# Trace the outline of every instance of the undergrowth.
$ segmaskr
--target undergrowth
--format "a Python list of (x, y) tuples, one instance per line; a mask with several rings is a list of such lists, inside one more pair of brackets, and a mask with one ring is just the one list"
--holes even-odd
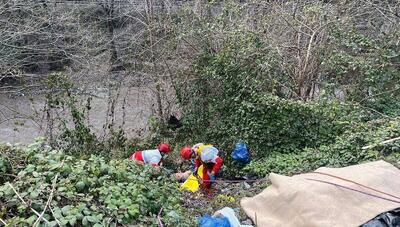
[[(379, 120), (365, 123), (352, 124), (344, 133), (338, 136), (333, 143), (325, 144), (315, 148), (304, 148), (301, 152), (288, 154), (276, 153), (260, 160), (255, 160), (243, 169), (244, 172), (250, 172), (261, 177), (265, 176), (271, 172), (288, 175), (310, 171), (322, 166), (331, 167), (343, 167), (369, 161), (384, 159), (398, 166), (400, 165), (399, 153), (400, 149), (400, 143), (399, 141), (382, 145), (379, 145), (379, 142), (393, 138), (400, 134), (400, 121)], [(362, 149), (365, 145), (375, 145), (369, 149)]]
[(66, 154), (62, 151), (52, 149), (38, 142), (24, 148), (1, 146), (0, 174), (7, 177), (2, 179), (0, 190), (0, 203), (1, 207), (0, 218), (12, 226), (21, 226), (32, 225), (38, 218), (34, 211), (43, 212), (43, 223), (47, 223), (47, 226), (65, 225), (78, 226), (106, 226), (135, 225), (150, 226), (158, 224), (157, 215), (160, 214), (163, 223), (169, 226), (192, 226), (194, 220), (187, 217), (181, 205), (182, 200), (178, 188), (178, 184), (171, 182), (167, 174), (161, 169), (156, 169), (146, 166), (139, 166), (128, 160), (114, 159), (108, 160), (98, 155), (92, 155), (86, 159), (79, 159)]

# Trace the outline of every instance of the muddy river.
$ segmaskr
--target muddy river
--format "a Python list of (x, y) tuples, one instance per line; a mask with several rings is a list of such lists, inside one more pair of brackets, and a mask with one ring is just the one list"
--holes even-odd
[[(22, 94), (18, 95), (0, 94), (0, 142), (21, 143), (30, 143), (37, 137), (45, 135), (48, 128), (45, 111), (45, 95), (26, 95)], [(112, 90), (112, 97), (116, 97), (114, 116), (114, 126), (122, 126), (124, 120), (123, 129), (128, 137), (139, 137), (148, 135), (149, 129), (149, 118), (157, 115), (156, 95), (153, 89), (145, 87), (132, 87), (130, 88), (122, 88), (117, 92)], [(109, 120), (111, 119), (109, 109), (109, 97), (110, 91), (105, 88), (101, 89), (97, 88), (89, 94), (80, 94), (78, 99), (85, 100), (90, 96), (92, 98), (89, 116), (86, 121), (91, 127), (92, 131), (99, 135), (105, 132), (103, 128), (106, 123), (107, 115)], [(58, 110), (58, 116), (68, 116), (67, 112), (63, 110)]]

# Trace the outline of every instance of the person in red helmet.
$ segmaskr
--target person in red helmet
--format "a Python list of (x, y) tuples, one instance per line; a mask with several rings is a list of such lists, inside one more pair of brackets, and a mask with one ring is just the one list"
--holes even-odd
[(170, 145), (166, 143), (162, 143), (158, 145), (157, 149), (149, 150), (137, 151), (132, 154), (129, 158), (129, 160), (135, 160), (140, 163), (145, 164), (149, 164), (156, 167), (160, 166), (162, 163), (163, 155), (170, 152), (171, 151), (170, 146)]
[(188, 145), (186, 146), (184, 146), (181, 150), (181, 157), (185, 160), (189, 160), (193, 158), (194, 158), (194, 152), (190, 146)]
[(218, 149), (211, 145), (197, 144), (192, 147), (186, 146), (181, 149), (181, 157), (185, 160), (194, 160), (194, 168), (193, 173), (197, 175), (197, 169), (203, 164), (203, 182), (202, 186), (207, 189), (211, 189), (211, 184), (215, 182), (216, 178), (216, 174), (218, 173), (221, 168), (223, 163), (223, 159), (218, 156)]
[(181, 157), (185, 160), (190, 160), (193, 165), (193, 166), (192, 170), (194, 174), (197, 174), (197, 168), (201, 165), (201, 161), (200, 156), (201, 152), (200, 151), (206, 147), (210, 147), (213, 145), (205, 145), (202, 143), (198, 143), (192, 146), (187, 145), (182, 148), (181, 151)]

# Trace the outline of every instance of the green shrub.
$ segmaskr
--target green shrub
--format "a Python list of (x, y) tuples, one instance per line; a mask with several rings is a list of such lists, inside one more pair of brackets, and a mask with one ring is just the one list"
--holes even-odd
[(400, 35), (399, 31), (394, 30), (385, 36), (371, 37), (361, 34), (355, 30), (347, 31), (339, 26), (334, 28), (330, 33), (329, 43), (331, 48), (331, 52), (326, 58), (323, 64), (326, 68), (328, 76), (327, 81), (330, 81), (335, 87), (340, 89), (346, 93), (346, 99), (358, 102), (366, 106), (391, 116), (398, 116), (400, 113), (400, 94), (398, 85), (400, 81), (399, 67), (400, 59), (400, 50), (397, 41)]
[[(261, 158), (275, 152), (287, 153), (296, 152), (306, 147), (315, 147), (332, 140), (342, 129), (342, 124), (336, 124), (335, 120), (339, 112), (327, 113), (317, 105), (289, 99), (285, 99), (274, 94), (272, 87), (268, 88), (270, 81), (261, 77), (268, 78), (268, 73), (274, 70), (273, 59), (250, 55), (248, 58), (241, 58), (233, 48), (216, 54), (209, 54), (200, 59), (195, 66), (199, 79), (190, 86), (184, 95), (182, 102), (187, 108), (183, 120), (184, 128), (179, 131), (178, 138), (191, 142), (204, 141), (213, 143), (229, 153), (236, 141), (241, 139), (247, 142), (251, 148), (253, 157)], [(261, 70), (264, 64), (270, 65), (270, 70)], [(243, 50), (251, 52), (251, 48)]]
[(17, 173), (17, 178), (11, 184), (25, 201), (29, 203), (29, 207), (23, 204), (7, 182), (0, 186), (0, 202), (2, 209), (1, 218), (11, 225), (32, 225), (37, 218), (30, 208), (34, 209), (39, 212), (43, 211), (52, 190), (54, 194), (49, 206), (46, 210), (44, 217), (50, 222), (50, 226), (54, 226), (58, 223), (64, 226), (68, 225), (91, 226), (101, 226), (109, 224), (115, 226), (120, 224), (129, 225), (155, 225), (157, 221), (156, 217), (162, 208), (162, 216), (163, 223), (169, 226), (189, 226), (193, 223), (183, 215), (178, 185), (172, 183), (162, 169), (157, 169), (147, 166), (143, 167), (127, 160), (113, 160), (107, 161), (101, 156), (92, 155), (86, 160), (80, 160), (72, 156), (67, 155), (60, 151), (49, 149), (43, 149), (40, 142), (23, 150), (24, 154), (23, 158), (27, 160), (24, 167)]
[[(368, 37), (357, 32), (339, 31), (334, 28), (330, 32), (329, 46), (321, 66), (322, 81), (319, 85), (320, 95), (317, 100), (299, 100), (292, 94), (298, 84), (294, 83), (281, 67), (279, 55), (262, 40), (258, 34), (246, 32), (238, 32), (240, 28), (233, 29), (232, 33), (227, 33), (228, 38), (217, 51), (204, 51), (193, 64), (191, 70), (193, 76), (189, 85), (185, 79), (178, 88), (178, 98), (184, 107), (183, 118), (184, 127), (174, 137), (175, 141), (180, 144), (202, 142), (213, 143), (222, 150), (221, 154), (225, 157), (224, 170), (231, 174), (242, 167), (230, 161), (230, 154), (237, 140), (244, 140), (249, 146), (253, 161), (247, 169), (262, 175), (273, 170), (287, 172), (306, 171), (321, 165), (340, 166), (357, 163), (364, 160), (370, 160), (375, 154), (358, 151), (361, 146), (373, 140), (373, 135), (360, 131), (364, 126), (370, 130), (375, 130), (373, 120), (395, 116), (399, 114), (398, 81), (398, 47), (391, 42), (386, 42), (376, 37)], [(345, 93), (345, 101), (338, 101), (331, 95), (335, 88)], [(331, 92), (330, 82), (334, 88)]]
[(400, 161), (398, 154), (400, 147), (400, 143), (396, 142), (383, 145), (378, 145), (366, 150), (361, 149), (364, 145), (377, 144), (382, 141), (396, 137), (400, 134), (400, 121), (374, 121), (365, 123), (353, 123), (344, 133), (337, 137), (333, 143), (322, 145), (316, 148), (305, 148), (303, 151), (296, 154), (283, 154), (277, 153), (261, 160), (255, 160), (245, 167), (243, 171), (249, 172), (263, 177), (271, 172), (282, 174), (292, 174), (310, 171), (322, 166), (333, 167), (340, 167), (357, 164), (361, 162), (384, 159), (398, 165)]

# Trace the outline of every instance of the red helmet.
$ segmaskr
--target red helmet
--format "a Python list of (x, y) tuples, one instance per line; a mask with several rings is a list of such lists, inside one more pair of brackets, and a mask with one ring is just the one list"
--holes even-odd
[(184, 146), (181, 150), (181, 157), (186, 160), (189, 160), (192, 154), (192, 151), (190, 146)]
[(165, 143), (161, 143), (160, 145), (159, 143), (158, 149), (160, 152), (165, 153), (169, 153), (171, 151), (170, 146), (169, 144)]

